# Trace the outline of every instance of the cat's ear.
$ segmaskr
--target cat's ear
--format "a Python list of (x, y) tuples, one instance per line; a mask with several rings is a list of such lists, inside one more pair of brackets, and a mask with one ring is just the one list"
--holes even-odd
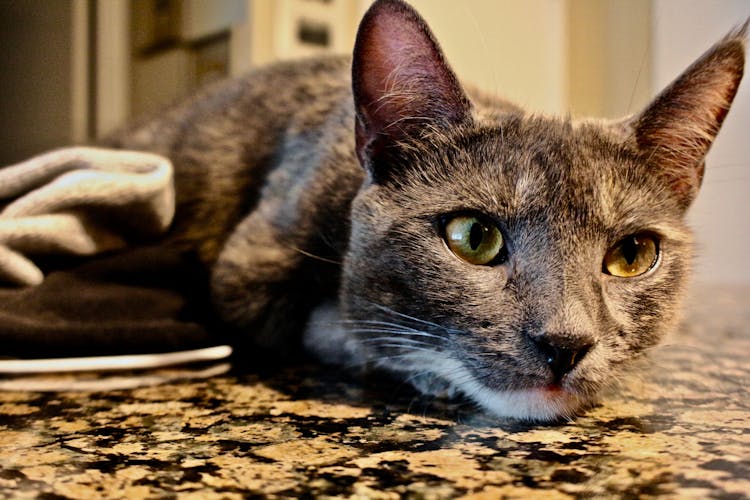
[(353, 55), (352, 80), (356, 114), (356, 147), (359, 160), (375, 180), (390, 175), (387, 159), (383, 157), (400, 142), (418, 138), (427, 130), (454, 126), (469, 119), (471, 106), (455, 75), (446, 62), (442, 52), (425, 22), (413, 8), (399, 0), (378, 0), (369, 8), (360, 25)]
[(645, 161), (663, 175), (672, 190), (686, 209), (692, 202), (701, 184), (705, 165), (704, 159), (724, 120), (735, 96), (743, 74), (745, 43), (748, 27), (748, 21), (743, 26), (732, 32), (705, 53), (663, 91), (644, 111), (630, 122), (633, 137)]

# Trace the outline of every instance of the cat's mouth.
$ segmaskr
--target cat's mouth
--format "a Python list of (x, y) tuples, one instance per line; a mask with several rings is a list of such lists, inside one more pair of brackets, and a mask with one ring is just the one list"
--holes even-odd
[(541, 396), (556, 399), (571, 397), (580, 400), (590, 399), (591, 394), (589, 390), (585, 390), (581, 385), (581, 381), (573, 374), (569, 374), (561, 379), (556, 378), (551, 381), (540, 381), (538, 385), (533, 385), (527, 389), (519, 389), (520, 391), (527, 390), (538, 393)]

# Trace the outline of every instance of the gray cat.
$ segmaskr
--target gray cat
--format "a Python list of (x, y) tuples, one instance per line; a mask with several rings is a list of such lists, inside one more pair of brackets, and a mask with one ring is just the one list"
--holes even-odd
[(619, 371), (674, 328), (691, 260), (691, 236), (683, 217), (701, 185), (705, 156), (724, 119), (742, 78), (747, 23), (711, 48), (640, 114), (614, 122), (533, 116), (514, 105), (461, 87), (425, 23), (413, 9), (400, 0), (378, 0), (361, 22), (352, 58), (323, 58), (271, 66), (209, 89), (152, 121), (134, 126), (109, 143), (122, 147), (151, 150), (171, 157), (177, 170), (178, 212), (169, 242), (195, 249), (212, 272), (211, 286), (216, 312), (234, 333), (234, 344), (251, 352), (293, 352), (303, 344), (328, 362), (383, 369), (408, 380), (425, 393), (463, 393), (494, 414), (540, 421), (569, 416), (588, 406)]

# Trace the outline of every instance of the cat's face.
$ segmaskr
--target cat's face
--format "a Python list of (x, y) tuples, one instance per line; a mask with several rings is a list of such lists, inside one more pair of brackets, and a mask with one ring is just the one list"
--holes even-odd
[[(353, 204), (351, 244), (345, 260), (341, 300), (360, 352), (377, 365), (403, 373), (425, 391), (451, 386), (498, 414), (544, 420), (572, 414), (592, 401), (600, 389), (617, 378), (619, 369), (658, 341), (674, 325), (690, 262), (690, 236), (682, 218), (700, 183), (703, 157), (739, 84), (736, 50), (725, 56), (732, 61), (718, 68), (715, 86), (723, 86), (725, 103), (716, 103), (706, 90), (680, 80), (638, 118), (612, 125), (533, 117), (511, 108), (491, 113), (470, 105), (420, 18), (400, 1), (377, 2), (363, 22), (355, 51), (354, 85), (358, 114), (358, 154), (369, 176)], [(683, 120), (670, 120), (664, 111), (689, 101), (704, 113), (686, 128)], [(709, 67), (697, 69), (704, 78)]]
[[(681, 208), (666, 191), (650, 180), (648, 169), (597, 126), (582, 126), (576, 129), (561, 121), (506, 116), (490, 127), (460, 131), (454, 136), (436, 138), (436, 142), (405, 158), (398, 182), (368, 185), (354, 202), (351, 244), (345, 272), (345, 307), (351, 318), (384, 322), (371, 325), (363, 345), (370, 358), (389, 368), (414, 373), (431, 369), (500, 413), (528, 417), (550, 417), (573, 410), (613, 379), (615, 370), (657, 341), (672, 324), (690, 260), (689, 235), (683, 224)], [(656, 242), (654, 255), (645, 247), (641, 260), (631, 259), (639, 275), (628, 277), (614, 275), (606, 267), (605, 258), (634, 236)], [(570, 367), (550, 368), (549, 352), (538, 344), (545, 337), (578, 353)], [(511, 406), (504, 407), (501, 399), (523, 391), (525, 395)], [(489, 253), (477, 262), (472, 251), (472, 229), (475, 248)], [(613, 273), (628, 274), (616, 261)]]

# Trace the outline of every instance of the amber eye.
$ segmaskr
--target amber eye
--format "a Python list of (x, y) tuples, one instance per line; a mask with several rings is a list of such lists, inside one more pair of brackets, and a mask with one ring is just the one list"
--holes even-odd
[(603, 263), (603, 272), (614, 276), (627, 278), (637, 276), (643, 274), (652, 268), (656, 264), (659, 252), (658, 241), (653, 235), (647, 234), (636, 234), (627, 237), (620, 241), (606, 253)]
[(445, 239), (448, 246), (455, 255), (467, 262), (477, 265), (485, 265), (493, 263), (498, 257), (503, 249), (504, 243), (501, 232), (496, 226), (486, 223), (474, 216), (459, 215), (449, 219), (445, 225)]

